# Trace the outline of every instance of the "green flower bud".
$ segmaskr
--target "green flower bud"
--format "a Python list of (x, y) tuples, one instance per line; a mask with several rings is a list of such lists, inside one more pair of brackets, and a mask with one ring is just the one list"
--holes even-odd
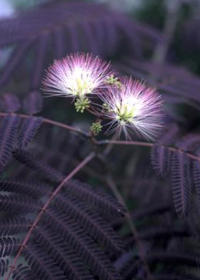
[(102, 128), (101, 122), (99, 121), (92, 123), (91, 127), (90, 128), (90, 129), (93, 133), (95, 136), (99, 134), (101, 132)]
[(108, 75), (106, 79), (106, 83), (109, 83), (107, 84), (118, 86), (116, 87), (121, 88), (121, 82), (120, 82), (118, 77), (114, 77), (114, 75), (112, 74), (109, 76)]
[(83, 113), (85, 110), (85, 109), (89, 108), (90, 104), (90, 102), (88, 98), (84, 97), (85, 98), (77, 98), (76, 102), (75, 103), (75, 108), (77, 112)]

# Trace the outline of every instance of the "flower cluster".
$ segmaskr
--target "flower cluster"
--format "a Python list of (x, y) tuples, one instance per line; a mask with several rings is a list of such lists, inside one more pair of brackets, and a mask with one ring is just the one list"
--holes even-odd
[[(45, 91), (51, 96), (57, 95), (60, 96), (72, 97), (75, 103), (75, 107), (78, 112), (83, 112), (95, 104), (91, 101), (91, 95), (98, 97), (103, 103), (99, 111), (99, 105), (97, 106), (96, 111), (101, 118), (105, 118), (110, 120), (108, 124), (109, 126), (108, 131), (112, 133), (113, 131), (124, 132), (127, 138), (135, 132), (149, 140), (154, 140), (162, 126), (162, 102), (161, 98), (154, 89), (147, 87), (143, 82), (135, 81), (131, 78), (124, 78), (120, 80), (116, 77), (110, 69), (109, 64), (96, 57), (88, 54), (77, 54), (68, 56), (61, 61), (55, 61), (53, 65), (49, 67), (46, 77), (44, 80)], [(96, 128), (96, 123), (95, 125), (92, 129)]]

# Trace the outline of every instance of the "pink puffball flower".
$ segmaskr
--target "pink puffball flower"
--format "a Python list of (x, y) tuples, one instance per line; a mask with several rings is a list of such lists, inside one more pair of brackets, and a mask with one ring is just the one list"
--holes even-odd
[(68, 56), (62, 60), (56, 61), (48, 69), (46, 77), (43, 82), (45, 87), (45, 91), (49, 93), (50, 96), (61, 96), (78, 98), (83, 101), (86, 95), (97, 93), (96, 92), (97, 90), (103, 87), (106, 82), (106, 78), (110, 75), (109, 68), (109, 63), (103, 61), (97, 57), (90, 54), (73, 54)]
[(100, 97), (104, 103), (103, 105), (104, 109), (102, 115), (103, 116), (110, 119), (108, 131), (111, 133), (117, 130), (119, 133), (124, 132), (126, 137), (130, 139), (130, 135), (134, 132), (148, 140), (153, 141), (158, 136), (159, 132), (162, 127), (162, 119), (163, 115), (162, 110), (162, 101), (160, 95), (157, 94), (155, 90), (146, 86), (145, 84), (138, 81), (135, 81), (131, 78), (127, 78), (122, 81), (121, 87), (110, 87), (108, 91), (101, 93)]

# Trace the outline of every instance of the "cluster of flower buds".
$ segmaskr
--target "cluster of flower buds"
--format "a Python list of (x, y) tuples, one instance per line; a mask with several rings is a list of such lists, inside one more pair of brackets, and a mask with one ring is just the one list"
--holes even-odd
[[(110, 64), (90, 54), (74, 54), (67, 57), (60, 61), (56, 61), (49, 68), (43, 83), (45, 87), (45, 92), (51, 96), (61, 96), (73, 98), (75, 105), (76, 111), (82, 113), (86, 110), (95, 113), (102, 119), (111, 120), (107, 123), (108, 127), (107, 131), (111, 133), (115, 131), (124, 133), (128, 139), (134, 132), (149, 140), (154, 140), (158, 134), (162, 126), (162, 100), (155, 90), (138, 81), (136, 81), (131, 78), (124, 78), (120, 79), (114, 75), (113, 71), (110, 71)], [(100, 99), (101, 105), (94, 101), (95, 96)], [(98, 122), (92, 125), (92, 129), (95, 130)], [(98, 132), (101, 130), (98, 124)]]

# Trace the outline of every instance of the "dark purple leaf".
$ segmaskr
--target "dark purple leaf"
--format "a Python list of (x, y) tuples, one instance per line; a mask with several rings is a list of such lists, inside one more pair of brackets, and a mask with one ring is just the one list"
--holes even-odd
[(20, 133), (18, 141), (19, 145), (19, 148), (22, 149), (28, 146), (28, 145), (33, 139), (37, 133), (43, 121), (41, 117), (31, 117), (29, 118), (24, 120), (22, 124), (22, 126), (20, 130)]
[(0, 98), (0, 105), (2, 110), (9, 113), (15, 112), (19, 110), (21, 106), (20, 102), (17, 96), (11, 93), (5, 93), (7, 94), (3, 94)]
[(29, 93), (25, 98), (23, 102), (23, 108), (24, 112), (25, 112), (32, 115), (38, 113), (42, 110), (43, 102), (42, 94), (37, 91), (32, 91), (34, 92)]

